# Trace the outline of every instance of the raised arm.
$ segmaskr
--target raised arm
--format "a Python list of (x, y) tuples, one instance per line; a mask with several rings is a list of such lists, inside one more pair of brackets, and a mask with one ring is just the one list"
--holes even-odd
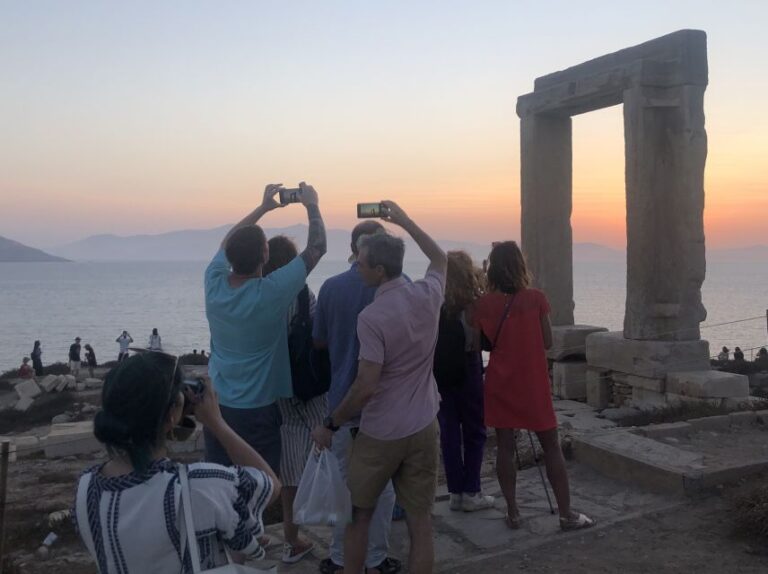
[(275, 200), (275, 196), (283, 184), (268, 184), (265, 188), (261, 205), (260, 205), (230, 229), (230, 230), (222, 241), (220, 248), (225, 249), (229, 239), (237, 229), (255, 224), (267, 213), (272, 210), (283, 207), (279, 202)]
[(395, 202), (386, 200), (381, 203), (387, 208), (386, 214), (382, 217), (384, 220), (398, 225), (404, 229), (414, 240), (422, 251), (428, 258), (430, 262), (429, 269), (436, 271), (442, 275), (445, 275), (447, 270), (447, 255), (432, 238), (425, 232), (412, 220), (408, 216)]
[(301, 256), (305, 263), (306, 269), (308, 274), (312, 271), (327, 250), (326, 234), (323, 220), (318, 205), (318, 195), (314, 188), (302, 182), (298, 185), (302, 191), (301, 196), (301, 203), (307, 208), (308, 222), (308, 235), (306, 248), (302, 251)]

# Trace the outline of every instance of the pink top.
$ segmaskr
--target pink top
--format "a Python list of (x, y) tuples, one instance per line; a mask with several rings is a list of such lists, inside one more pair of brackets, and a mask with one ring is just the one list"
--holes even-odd
[(360, 344), (359, 359), (383, 365), (377, 392), (362, 410), (360, 430), (373, 438), (387, 440), (403, 438), (420, 431), (433, 422), (438, 411), (440, 399), (433, 373), (433, 359), (438, 329), (439, 312), (444, 298), (445, 276), (430, 269), (424, 279), (411, 283), (402, 277), (388, 281), (378, 288), (373, 302), (359, 314), (357, 331)]

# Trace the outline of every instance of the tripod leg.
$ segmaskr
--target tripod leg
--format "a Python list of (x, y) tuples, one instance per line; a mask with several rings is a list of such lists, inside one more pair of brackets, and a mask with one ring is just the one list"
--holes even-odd
[(555, 515), (555, 511), (551, 499), (544, 475), (539, 462), (531, 432), (527, 430), (529, 438), (535, 463), (541, 479), (542, 485), (544, 489), (549, 506), (551, 514)]

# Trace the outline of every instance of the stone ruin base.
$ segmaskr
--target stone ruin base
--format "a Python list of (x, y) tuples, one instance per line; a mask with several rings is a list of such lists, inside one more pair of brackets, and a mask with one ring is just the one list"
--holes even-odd
[(625, 339), (622, 332), (593, 332), (586, 337), (585, 397), (590, 406), (597, 408), (628, 406), (643, 408), (654, 408), (687, 401), (735, 405), (749, 401), (749, 381), (747, 376), (710, 370), (709, 345), (705, 340), (683, 341), (649, 341)]
[(608, 332), (605, 328), (587, 325), (553, 326), (553, 344), (546, 354), (552, 365), (552, 394), (560, 399), (585, 401), (594, 408), (631, 406), (643, 409), (655, 408), (687, 401), (732, 405), (736, 405), (749, 401), (749, 380), (747, 376), (710, 370), (709, 345), (705, 340), (682, 341), (653, 341), (625, 339), (622, 332)]

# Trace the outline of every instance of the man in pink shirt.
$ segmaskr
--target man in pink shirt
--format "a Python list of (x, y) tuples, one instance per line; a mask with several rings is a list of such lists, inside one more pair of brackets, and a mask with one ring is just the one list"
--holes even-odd
[(358, 253), (358, 268), (365, 282), (378, 288), (373, 302), (359, 314), (357, 327), (360, 344), (358, 375), (343, 401), (324, 422), (313, 430), (313, 437), (320, 447), (330, 447), (333, 433), (344, 423), (362, 411), (359, 432), (353, 443), (349, 461), (348, 480), (353, 506), (352, 523), (346, 528), (344, 572), (357, 574), (363, 568), (368, 538), (368, 529), (378, 498), (388, 481), (392, 479), (399, 503), (405, 508), (411, 544), (408, 570), (415, 574), (431, 572), (434, 560), (431, 513), (435, 494), (438, 462), (438, 434), (436, 416), (439, 406), (439, 396), (432, 371), (440, 308), (443, 302), (447, 259), (441, 248), (392, 201), (384, 201), (385, 220), (397, 224), (409, 233), (430, 261), (425, 278), (411, 283), (401, 276), (405, 244), (401, 239), (387, 235), (367, 236)]

